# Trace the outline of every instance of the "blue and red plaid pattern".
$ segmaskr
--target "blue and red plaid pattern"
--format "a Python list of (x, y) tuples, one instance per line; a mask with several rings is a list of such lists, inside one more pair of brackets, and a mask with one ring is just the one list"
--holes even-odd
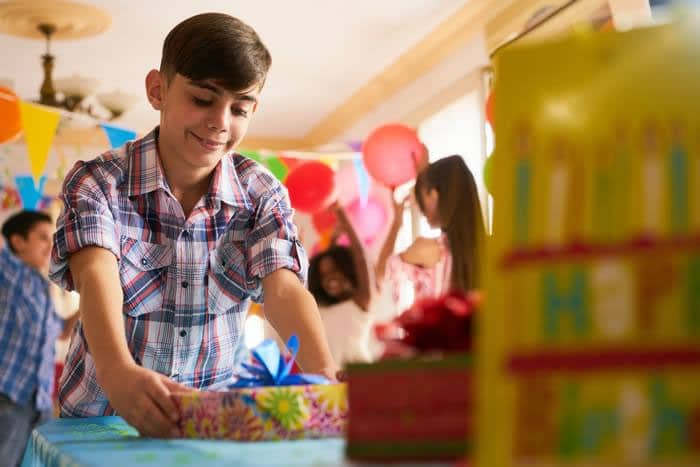
[(36, 271), (24, 263), (5, 248), (0, 253), (0, 392), (17, 404), (24, 406), (34, 405), (39, 412), (52, 409), (52, 396), (54, 372), (55, 341), (61, 331), (63, 320), (56, 314), (48, 290), (49, 282)]
[[(191, 387), (205, 388), (231, 379), (236, 349), (242, 342), (242, 332), (249, 301), (263, 301), (262, 278), (281, 268), (293, 270), (304, 282), (308, 263), (298, 239), (286, 190), (272, 174), (257, 163), (237, 154), (227, 154), (215, 168), (209, 190), (186, 219), (180, 205), (171, 193), (162, 170), (157, 150), (158, 128), (146, 136), (88, 162), (78, 162), (65, 178), (62, 196), (64, 207), (58, 221), (52, 256), (51, 278), (61, 286), (72, 289), (73, 283), (67, 261), (70, 254), (88, 246), (98, 246), (111, 251), (118, 260), (124, 300), (123, 308), (126, 340), (135, 362)], [(96, 379), (94, 362), (89, 352), (83, 329), (79, 324), (73, 338), (60, 384), (59, 399), (63, 416), (96, 416), (114, 413)]]

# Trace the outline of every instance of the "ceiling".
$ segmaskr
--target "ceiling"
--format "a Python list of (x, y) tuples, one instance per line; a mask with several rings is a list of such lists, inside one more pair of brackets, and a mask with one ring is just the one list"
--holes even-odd
[[(147, 71), (158, 66), (163, 38), (174, 25), (191, 15), (208, 11), (226, 12), (240, 18), (253, 26), (271, 51), (273, 63), (262, 97), (260, 108), (250, 128), (250, 135), (265, 138), (298, 139), (305, 136), (367, 83), (377, 76), (454, 13), (463, 7), (469, 0), (296, 0), (292, 2), (281, 0), (258, 0), (254, 2), (235, 2), (230, 0), (170, 1), (114, 0), (80, 0), (106, 10), (112, 16), (112, 26), (103, 34), (87, 39), (56, 41), (51, 48), (56, 60), (54, 78), (76, 74), (98, 78), (100, 82), (99, 93), (119, 90), (144, 97), (144, 77)], [(12, 79), (19, 95), (25, 99), (36, 99), (42, 78), (40, 56), (44, 51), (43, 41), (0, 34), (0, 56), (13, 66), (0, 69), (0, 78)], [(143, 97), (139, 104), (120, 118), (119, 124), (145, 132), (157, 123), (157, 113), (148, 107)]]

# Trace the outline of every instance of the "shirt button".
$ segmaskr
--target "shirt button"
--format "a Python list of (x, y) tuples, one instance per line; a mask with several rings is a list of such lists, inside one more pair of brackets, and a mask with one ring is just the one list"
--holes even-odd
[(183, 329), (179, 333), (181, 337), (185, 337), (187, 335), (187, 331)]
[(182, 288), (187, 288), (189, 284), (188, 283), (187, 281), (182, 281), (181, 284)]
[(148, 260), (145, 258), (144, 257), (141, 261), (142, 265), (144, 265), (144, 266), (148, 264)]

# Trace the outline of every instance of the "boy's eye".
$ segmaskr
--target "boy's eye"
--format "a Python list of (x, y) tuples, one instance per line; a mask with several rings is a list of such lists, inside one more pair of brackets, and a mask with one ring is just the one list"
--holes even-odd
[(193, 96), (192, 99), (195, 105), (199, 106), (204, 107), (208, 106), (212, 104), (212, 101), (210, 100), (203, 99), (196, 97)]
[(233, 108), (232, 111), (233, 114), (237, 116), (246, 117), (248, 116), (248, 112), (246, 109), (240, 108)]

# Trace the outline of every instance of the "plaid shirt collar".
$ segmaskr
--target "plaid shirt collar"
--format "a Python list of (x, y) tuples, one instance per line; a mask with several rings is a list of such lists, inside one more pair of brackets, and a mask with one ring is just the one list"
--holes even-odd
[[(161, 189), (169, 193), (171, 192), (163, 171), (157, 147), (159, 127), (156, 127), (143, 138), (132, 143), (126, 149), (129, 160), (127, 193), (129, 197), (140, 196)], [(243, 193), (233, 162), (233, 152), (224, 155), (219, 163), (215, 167), (209, 189), (205, 197), (210, 208), (219, 209), (222, 202), (234, 207), (249, 206), (250, 202)]]

